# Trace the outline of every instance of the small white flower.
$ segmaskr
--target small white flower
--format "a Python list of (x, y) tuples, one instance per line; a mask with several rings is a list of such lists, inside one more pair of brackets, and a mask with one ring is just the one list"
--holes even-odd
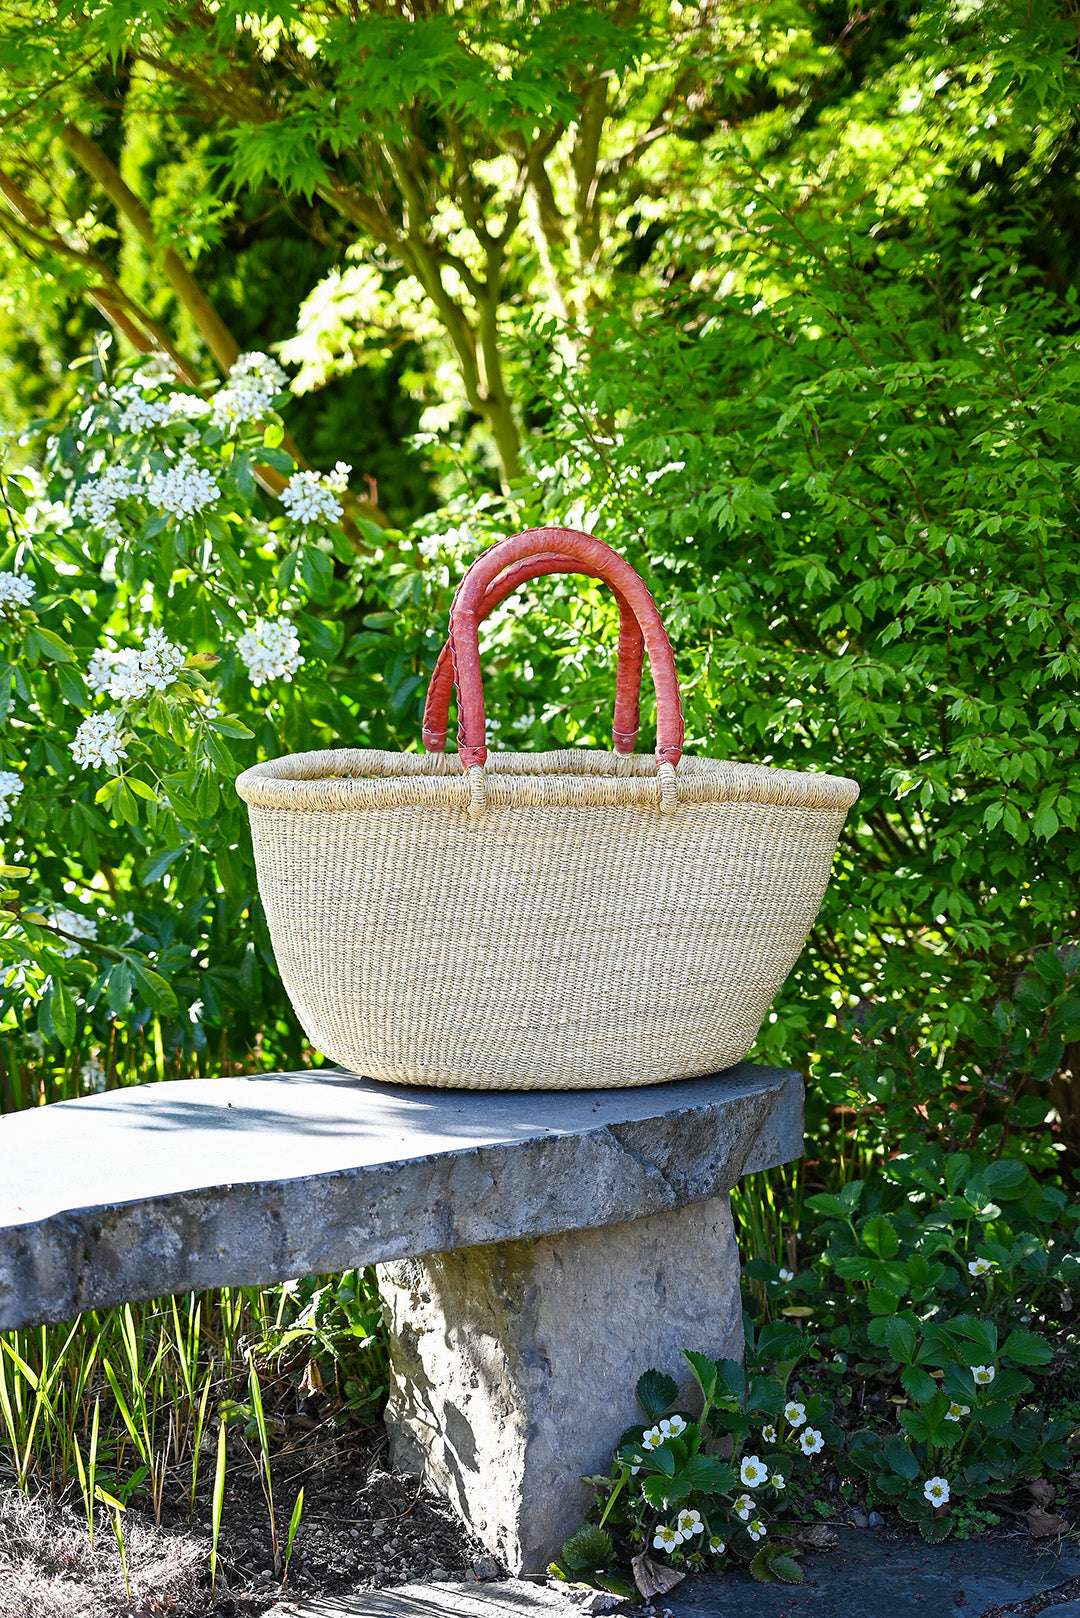
[(681, 1416), (675, 1415), (660, 1421), (659, 1426), (661, 1433), (666, 1437), (678, 1437), (686, 1428), (686, 1422)]
[(770, 1480), (773, 1487), (779, 1491), (783, 1491), (786, 1487), (786, 1479), (783, 1473), (778, 1472), (774, 1472)]
[(740, 1481), (751, 1488), (755, 1488), (767, 1482), (769, 1475), (767, 1467), (755, 1455), (746, 1457), (742, 1461), (740, 1469)]
[(764, 1425), (761, 1432), (761, 1436), (764, 1443), (774, 1445), (777, 1443), (778, 1436), (776, 1427), (770, 1423)]
[(671, 1551), (683, 1543), (683, 1536), (672, 1526), (665, 1524), (660, 1524), (656, 1529), (653, 1542), (653, 1548), (660, 1550)]
[(77, 939), (95, 940), (97, 936), (97, 923), (93, 920), (63, 907), (56, 907), (50, 917), (52, 924), (64, 933), (72, 936), (64, 939), (61, 952), (64, 957), (71, 958), (81, 954), (81, 947)]
[(989, 1273), (996, 1267), (993, 1261), (981, 1256), (967, 1263), (970, 1276), (977, 1278)]
[(806, 1418), (805, 1407), (802, 1403), (795, 1401), (789, 1401), (784, 1407), (784, 1416), (791, 1426), (797, 1428), (805, 1422)]
[(121, 432), (130, 433), (138, 433), (163, 424), (170, 420), (172, 413), (169, 400), (152, 400), (139, 396), (132, 399), (121, 415), (119, 424)]
[(642, 1439), (642, 1447), (647, 1451), (652, 1451), (659, 1447), (663, 1442), (663, 1434), (658, 1426), (654, 1426), (645, 1432)]
[(695, 1535), (703, 1531), (704, 1526), (698, 1511), (684, 1507), (678, 1516), (676, 1525), (684, 1540), (688, 1540)]
[(22, 793), (25, 783), (19, 775), (10, 771), (0, 771), (0, 825), (6, 824), (12, 819), (11, 808), (16, 798)]
[[(137, 651), (111, 653), (107, 650), (96, 652), (92, 658), (88, 675), (94, 679), (102, 678), (107, 668), (109, 673), (107, 691), (117, 701), (128, 701), (143, 697), (153, 690), (163, 690), (176, 680), (186, 660), (185, 652), (167, 639), (162, 630), (153, 627), (147, 634), (143, 647)], [(101, 660), (95, 667), (95, 658)]]
[(86, 519), (90, 526), (101, 528), (109, 539), (118, 539), (122, 536), (119, 524), (114, 522), (116, 506), (133, 496), (137, 482), (135, 474), (128, 468), (114, 465), (106, 468), (102, 474), (83, 483), (76, 492), (71, 507), (73, 517)]
[(804, 1454), (808, 1456), (821, 1452), (824, 1446), (823, 1435), (818, 1431), (809, 1427), (799, 1435), (799, 1444)]
[(976, 1386), (989, 1386), (993, 1381), (996, 1375), (996, 1368), (992, 1366), (972, 1366), (971, 1371)]
[(332, 471), (326, 475), (326, 481), (331, 491), (337, 494), (345, 494), (348, 489), (348, 482), (352, 469), (351, 465), (339, 460)]
[(269, 411), (273, 397), (284, 390), (287, 383), (286, 374), (277, 363), (263, 353), (251, 352), (240, 356), (230, 370), (227, 383), (212, 397), (211, 408), (215, 425), (225, 431), (236, 425), (261, 419)]
[(281, 494), (281, 502), (293, 520), (299, 523), (337, 523), (343, 515), (343, 509), (328, 478), (314, 471), (299, 471), (292, 475), (288, 485)]
[(785, 1283), (792, 1281), (794, 1278), (794, 1272), (786, 1267), (781, 1267), (778, 1276), (779, 1281)]
[(766, 1536), (766, 1528), (764, 1523), (760, 1518), (755, 1518), (748, 1523), (747, 1530), (750, 1538), (756, 1542)]
[(932, 1477), (925, 1483), (923, 1492), (926, 1499), (935, 1508), (943, 1506), (950, 1500), (950, 1489), (948, 1481), (942, 1477)]
[(80, 724), (70, 746), (76, 764), (83, 768), (95, 767), (103, 764), (112, 766), (127, 756), (122, 734), (123, 714), (118, 710), (110, 710), (103, 713), (92, 714)]
[(257, 688), (273, 679), (291, 680), (294, 673), (305, 661), (299, 652), (300, 643), (294, 625), (287, 619), (260, 619), (252, 629), (241, 636), (237, 644), (239, 653), (247, 669), (253, 685)]
[(185, 453), (165, 471), (153, 473), (147, 486), (146, 496), (150, 504), (181, 518), (189, 517), (217, 501), (222, 490), (208, 471), (197, 463), (190, 454)]
[(726, 1549), (726, 1544), (724, 1540), (717, 1535), (711, 1535), (708, 1541), (708, 1547), (710, 1552), (715, 1555), (722, 1555)]
[(970, 1407), (953, 1401), (950, 1405), (945, 1418), (951, 1421), (959, 1422), (962, 1417), (970, 1414)]
[(421, 556), (427, 559), (431, 559), (437, 556), (439, 551), (439, 542), (437, 537), (432, 536), (421, 539), (417, 544), (417, 549)]
[(735, 1500), (733, 1508), (738, 1516), (744, 1521), (748, 1520), (753, 1510), (753, 1500), (751, 1496), (744, 1493)]
[(0, 611), (8, 614), (13, 610), (29, 605), (34, 595), (34, 586), (31, 580), (20, 574), (4, 570), (0, 575)]
[(80, 1075), (84, 1091), (91, 1093), (102, 1093), (107, 1087), (107, 1072), (96, 1055), (92, 1055), (80, 1068)]

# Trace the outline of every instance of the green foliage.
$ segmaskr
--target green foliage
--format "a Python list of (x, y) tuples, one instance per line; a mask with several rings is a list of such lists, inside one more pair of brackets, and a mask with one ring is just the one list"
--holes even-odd
[(636, 1396), (649, 1424), (628, 1429), (616, 1449), (611, 1477), (590, 1479), (597, 1490), (596, 1524), (585, 1524), (568, 1539), (552, 1569), (557, 1577), (623, 1593), (635, 1593), (634, 1557), (665, 1558), (674, 1568), (690, 1570), (742, 1561), (757, 1579), (798, 1583), (804, 1577), (793, 1554), (787, 1501), (811, 1485), (823, 1451), (841, 1437), (828, 1398), (789, 1394), (788, 1381), (810, 1346), (791, 1325), (780, 1323), (748, 1330), (747, 1366), (689, 1351), (685, 1355), (701, 1394), (702, 1410), (696, 1418), (673, 1408), (678, 1398), (677, 1384), (669, 1377), (650, 1370), (639, 1379)]
[[(923, 1146), (913, 1155), (899, 1154), (882, 1164), (871, 1180), (850, 1179), (839, 1190), (806, 1197), (803, 1239), (812, 1260), (796, 1275), (758, 1257), (746, 1269), (772, 1308), (783, 1306), (805, 1316), (822, 1374), (836, 1379), (845, 1411), (846, 1453), (836, 1463), (873, 1504), (890, 1505), (932, 1539), (954, 1532), (957, 1513), (1071, 1465), (1072, 1421), (1055, 1407), (1053, 1383), (1032, 1379), (1069, 1363), (1068, 1349), (1055, 1346), (1076, 1274), (1077, 1205), (1049, 1177), (1037, 1178), (1023, 1160)], [(927, 1489), (936, 1482), (940, 1503), (928, 1498)]]

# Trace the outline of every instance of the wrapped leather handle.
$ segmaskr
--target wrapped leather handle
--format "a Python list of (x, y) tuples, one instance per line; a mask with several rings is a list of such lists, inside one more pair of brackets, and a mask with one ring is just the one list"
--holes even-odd
[[(665, 809), (675, 807), (674, 767), (681, 757), (684, 731), (679, 686), (671, 647), (651, 594), (634, 569), (608, 545), (580, 531), (560, 528), (541, 528), (523, 532), (494, 544), (477, 558), (463, 578), (451, 606), (449, 636), (458, 693), (459, 721), (459, 754), (466, 772), (481, 771), (487, 758), (484, 697), (477, 631), (489, 587), (511, 564), (544, 552), (555, 552), (577, 563), (585, 562), (591, 574), (606, 581), (634, 613), (642, 633), (656, 693), (657, 711), (656, 760), (661, 773)], [(482, 808), (483, 786), (474, 778), (478, 809)]]
[[(633, 753), (639, 728), (640, 686), (644, 655), (644, 640), (635, 615), (618, 590), (613, 590), (621, 612), (613, 732), (613, 751), (624, 755)], [(599, 578), (596, 568), (563, 553), (549, 552), (527, 557), (511, 565), (489, 585), (478, 608), (478, 623), (520, 586), (532, 579), (559, 572), (577, 573)], [(429, 685), (424, 713), (422, 735), (426, 752), (444, 752), (446, 744), (450, 701), (455, 682), (451, 646), (449, 638), (440, 651)]]

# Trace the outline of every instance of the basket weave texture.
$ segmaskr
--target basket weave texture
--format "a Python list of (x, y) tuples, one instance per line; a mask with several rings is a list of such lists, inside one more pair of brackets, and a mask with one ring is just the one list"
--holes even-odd
[(642, 1085), (715, 1071), (741, 1061), (803, 946), (824, 894), (840, 829), (859, 788), (844, 778), (683, 756), (674, 771), (674, 799), (652, 756), (593, 752), (489, 755), (485, 764), (483, 813), (457, 755), (339, 751), (290, 755), (249, 769), (236, 782), (249, 807), (259, 885), (283, 982), (312, 1045), (350, 1069), (388, 1081), (466, 1088), (580, 1088)]

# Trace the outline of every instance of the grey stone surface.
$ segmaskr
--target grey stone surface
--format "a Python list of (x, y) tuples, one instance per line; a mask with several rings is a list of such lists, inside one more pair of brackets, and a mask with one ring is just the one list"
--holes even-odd
[(147, 1085), (0, 1116), (0, 1330), (59, 1319), (126, 1300), (222, 1285), (256, 1284), (431, 1252), (609, 1224), (659, 1213), (731, 1188), (744, 1173), (793, 1158), (802, 1151), (802, 1082), (795, 1073), (743, 1064), (725, 1074), (635, 1089), (573, 1092), (461, 1092), (386, 1085), (336, 1070)]
[(677, 1377), (689, 1402), (693, 1384), (681, 1350), (698, 1349), (717, 1357), (741, 1357), (743, 1345), (738, 1256), (727, 1194), (630, 1222), (529, 1240), (466, 1249), (379, 1267), (380, 1290), (389, 1310), (394, 1383), (386, 1417), (395, 1469), (426, 1473), (488, 1547), (515, 1573), (542, 1572), (584, 1516), (593, 1496), (582, 1475), (608, 1473), (612, 1449), (625, 1429), (642, 1418), (633, 1393), (638, 1377), (651, 1366)]
[(518, 1581), (508, 1581), (495, 1584), (410, 1584), (395, 1590), (366, 1591), (362, 1595), (313, 1599), (279, 1603), (263, 1618), (503, 1618), (542, 1614), (565, 1618), (580, 1612), (560, 1594), (541, 1585)]
[[(907, 1539), (898, 1541), (858, 1530), (841, 1530), (838, 1550), (801, 1559), (808, 1580), (803, 1586), (761, 1585), (742, 1573), (694, 1576), (653, 1604), (679, 1618), (854, 1618), (978, 1618), (1003, 1603), (1050, 1591), (1080, 1575), (1080, 1551), (1074, 1544), (1038, 1550), (1025, 1540), (990, 1536), (933, 1546)], [(323, 1602), (313, 1601), (279, 1605), (265, 1618), (503, 1618), (504, 1614), (554, 1613), (564, 1618), (581, 1611), (557, 1592), (512, 1581), (488, 1585), (412, 1585)], [(1043, 1618), (1078, 1618), (1080, 1602), (1072, 1600), (1043, 1608)]]
[[(1004, 1603), (1020, 1601), (1051, 1589), (1080, 1574), (1080, 1550), (1072, 1545), (1036, 1547), (1030, 1540), (992, 1535), (928, 1546), (918, 1539), (896, 1540), (870, 1530), (840, 1529), (837, 1550), (800, 1558), (807, 1580), (803, 1586), (761, 1585), (743, 1571), (688, 1580), (662, 1599), (675, 1618), (835, 1618), (977, 1618)], [(1056, 1618), (1065, 1608), (1048, 1607), (1047, 1618)]]

